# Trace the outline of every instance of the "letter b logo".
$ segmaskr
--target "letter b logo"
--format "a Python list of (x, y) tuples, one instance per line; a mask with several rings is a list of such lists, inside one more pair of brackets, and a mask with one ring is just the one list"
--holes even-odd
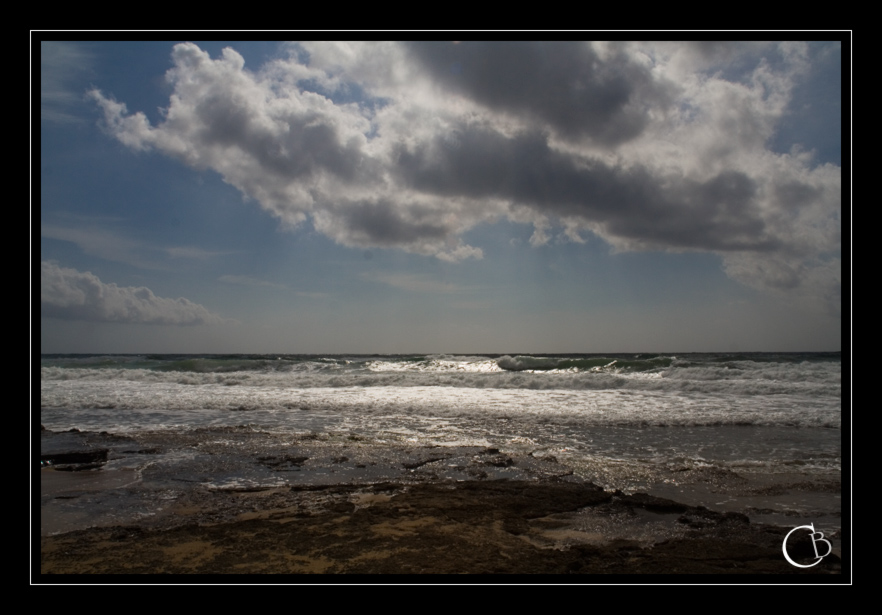
[[(802, 568), (808, 568), (817, 565), (821, 560), (832, 552), (832, 545), (828, 540), (824, 539), (823, 533), (815, 530), (812, 523), (811, 525), (800, 526), (793, 529), (787, 534), (783, 542), (782, 550), (784, 555), (788, 562), (794, 566)], [(792, 560), (788, 554), (787, 549), (787, 541), (792, 533), (801, 529), (807, 529), (811, 531), (811, 538), (815, 556), (817, 559), (814, 563), (805, 565), (799, 564)], [(817, 542), (823, 542), (827, 544), (828, 548), (827, 552), (819, 556)]]

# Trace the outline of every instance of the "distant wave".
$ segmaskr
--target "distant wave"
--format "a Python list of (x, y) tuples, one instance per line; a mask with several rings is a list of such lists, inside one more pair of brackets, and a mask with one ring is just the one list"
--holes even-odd
[(658, 355), (646, 358), (620, 358), (602, 357), (580, 358), (566, 358), (535, 356), (520, 356), (512, 357), (507, 355), (497, 359), (497, 364), (500, 368), (511, 371), (525, 371), (532, 370), (541, 371), (562, 370), (599, 372), (604, 371), (615, 373), (626, 371), (648, 371), (670, 366), (675, 358)]
[(658, 354), (604, 355), (503, 355), (499, 356), (415, 355), (328, 356), (308, 355), (126, 355), (42, 356), (41, 380), (45, 392), (54, 382), (79, 381), (118, 383), (119, 387), (166, 383), (197, 386), (208, 385), (240, 386), (252, 389), (295, 389), (363, 387), (441, 387), (458, 389), (595, 390), (649, 391), (742, 396), (769, 395), (792, 395), (841, 399), (841, 363), (837, 360), (804, 354), (776, 355), (778, 360), (754, 361), (750, 355), (693, 355), (681, 356)]

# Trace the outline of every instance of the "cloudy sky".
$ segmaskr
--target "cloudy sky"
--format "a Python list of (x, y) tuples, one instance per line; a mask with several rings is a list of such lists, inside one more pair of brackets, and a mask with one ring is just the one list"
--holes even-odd
[(31, 219), (40, 228), (41, 352), (463, 353), (840, 350), (841, 346), (842, 213), (842, 45), (838, 42), (224, 42), (195, 40), (150, 42), (41, 42), (40, 47), (40, 216)]

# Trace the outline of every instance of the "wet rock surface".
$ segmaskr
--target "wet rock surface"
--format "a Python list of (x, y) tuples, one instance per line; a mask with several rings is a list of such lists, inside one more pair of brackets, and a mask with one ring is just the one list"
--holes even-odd
[[(837, 552), (810, 569), (796, 569), (783, 558), (781, 544), (788, 529), (754, 523), (744, 515), (689, 505), (647, 494), (609, 491), (574, 476), (571, 470), (550, 456), (542, 458), (479, 447), (409, 447), (311, 435), (295, 437), (226, 429), (119, 437), (108, 434), (40, 434), (46, 445), (42, 452), (107, 449), (107, 461), (100, 468), (71, 474), (42, 469), (40, 563), (41, 574), (341, 573), (348, 574), (745, 574), (826, 575), (842, 572)], [(812, 545), (807, 536), (794, 537), (790, 555), (812, 562)]]
[[(228, 573), (473, 574), (587, 574), (604, 573), (627, 574), (827, 574), (841, 571), (837, 556), (828, 556), (819, 566), (799, 572), (781, 558), (782, 530), (687, 509), (686, 519), (702, 518), (701, 526), (691, 523), (680, 537), (651, 544), (619, 537), (606, 541), (574, 543), (562, 549), (547, 532), (549, 521), (564, 525), (575, 515), (602, 505), (599, 515), (633, 515), (635, 505), (589, 484), (506, 481), (475, 481), (458, 483), (390, 484), (298, 488), (260, 494), (227, 494), (227, 511), (202, 500), (199, 511), (192, 508), (185, 523), (163, 529), (128, 526), (89, 529), (41, 539), (41, 573)], [(809, 555), (810, 546), (793, 544), (793, 556)], [(237, 520), (222, 520), (231, 515)]]
[(110, 450), (109, 445), (117, 446), (122, 442), (129, 442), (128, 438), (115, 436), (105, 433), (81, 432), (77, 429), (59, 433), (47, 430), (41, 425), (40, 435), (41, 439), (40, 466), (54, 466), (56, 470), (70, 471), (87, 470), (101, 467), (107, 461)]

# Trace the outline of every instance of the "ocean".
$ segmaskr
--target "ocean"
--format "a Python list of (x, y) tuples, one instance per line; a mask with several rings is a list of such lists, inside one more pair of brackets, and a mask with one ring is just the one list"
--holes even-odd
[[(752, 520), (793, 526), (810, 519), (831, 531), (841, 528), (842, 423), (841, 354), (835, 353), (709, 353), (436, 355), (41, 355), (39, 423), (54, 432), (73, 430), (128, 435), (148, 433), (167, 442), (163, 456), (129, 457), (124, 464), (178, 464), (182, 453), (171, 445), (175, 434), (236, 428), (282, 437), (306, 435), (373, 446), (489, 447), (554, 460), (571, 468), (574, 477), (629, 493), (642, 491), (688, 503), (747, 513)], [(272, 481), (297, 481), (296, 473), (275, 473)]]

